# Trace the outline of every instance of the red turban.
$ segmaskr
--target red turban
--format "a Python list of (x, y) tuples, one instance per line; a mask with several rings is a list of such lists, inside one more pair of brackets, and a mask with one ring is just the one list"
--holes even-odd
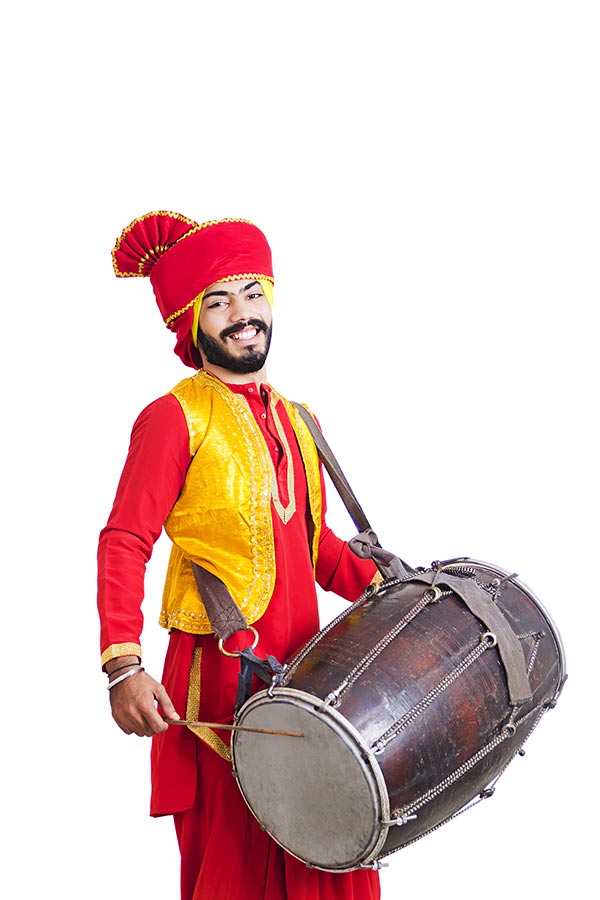
[(121, 234), (112, 252), (114, 272), (120, 277), (149, 277), (164, 321), (177, 337), (175, 352), (187, 366), (199, 368), (192, 354), (191, 331), (194, 301), (202, 291), (215, 282), (236, 279), (265, 279), (273, 283), (271, 252), (264, 234), (249, 221), (241, 219), (227, 219), (199, 224), (177, 213), (161, 211), (147, 214), (133, 221)]

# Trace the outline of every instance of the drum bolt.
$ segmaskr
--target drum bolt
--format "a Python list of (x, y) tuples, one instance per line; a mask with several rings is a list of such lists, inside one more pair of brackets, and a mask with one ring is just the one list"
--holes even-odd
[(384, 827), (401, 826), (405, 825), (409, 822), (417, 819), (417, 814), (411, 814), (404, 816), (399, 814), (388, 821), (385, 821), (381, 823)]

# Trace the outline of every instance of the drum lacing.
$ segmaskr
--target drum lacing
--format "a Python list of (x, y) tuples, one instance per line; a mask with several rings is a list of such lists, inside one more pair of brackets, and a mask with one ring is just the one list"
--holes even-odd
[(504, 584), (508, 582), (513, 581), (518, 577), (518, 573), (514, 572), (500, 577), (496, 577), (490, 582), (485, 582), (477, 577), (477, 571), (476, 567), (468, 565), (452, 564), (447, 565), (439, 561), (435, 561), (431, 563), (430, 570), (436, 571), (437, 573), (442, 572), (463, 578), (469, 578), (476, 582), (479, 586), (492, 596), (495, 602), (499, 601)]
[(438, 602), (442, 595), (441, 589), (435, 587), (428, 587), (421, 598), (395, 626), (381, 639), (371, 649), (357, 664), (337, 688), (329, 693), (322, 703), (320, 709), (328, 705), (337, 706), (341, 702), (341, 698), (371, 664), (410, 622), (424, 609), (432, 603)]
[[(491, 783), (489, 787), (482, 791), (473, 799), (467, 802), (463, 807), (434, 826), (411, 840), (404, 843), (400, 849), (404, 849), (440, 828), (445, 824), (475, 806), (480, 802), (493, 796), (496, 784), (516, 755), (523, 755), (522, 746), (534, 731), (546, 709), (551, 707), (547, 704), (535, 708), (517, 722), (512, 722), (512, 716), (507, 724), (513, 725), (515, 731), (535, 715), (533, 724), (518, 748)], [(490, 742), (477, 754), (465, 763), (457, 772), (450, 776), (436, 788), (426, 793), (414, 803), (392, 813), (392, 818), (401, 817), (405, 818), (415, 810), (423, 806), (457, 780), (500, 743), (512, 734), (501, 731), (497, 738)], [(398, 847), (381, 854), (380, 860), (396, 852)]]
[(383, 751), (390, 742), (407, 727), (458, 678), (488, 649), (496, 646), (496, 637), (490, 632), (485, 632), (480, 637), (479, 641), (458, 666), (449, 672), (437, 685), (403, 716), (379, 737), (371, 743), (370, 748), (374, 749), (376, 753)]
[(518, 723), (510, 721), (501, 728), (498, 734), (491, 739), (487, 744), (435, 787), (424, 793), (420, 798), (404, 807), (393, 812), (391, 818), (404, 817), (413, 814), (439, 795), (465, 775), (499, 745), (508, 739), (514, 737), (518, 726), (522, 725), (528, 717), (526, 716)]
[(300, 651), (288, 665), (283, 679), (281, 684), (287, 685), (291, 677), (301, 663), (312, 650), (321, 640), (325, 636), (337, 626), (341, 622), (358, 608), (363, 606), (367, 601), (380, 594), (389, 587), (395, 586), (402, 581), (396, 578), (379, 584), (370, 584), (358, 599), (345, 609), (334, 619), (309, 640)]
[(530, 657), (528, 661), (526, 670), (528, 675), (530, 674), (533, 668), (537, 655), (541, 641), (545, 636), (545, 632), (541, 631), (531, 632), (517, 635), (518, 639), (522, 641), (529, 639), (533, 644)]

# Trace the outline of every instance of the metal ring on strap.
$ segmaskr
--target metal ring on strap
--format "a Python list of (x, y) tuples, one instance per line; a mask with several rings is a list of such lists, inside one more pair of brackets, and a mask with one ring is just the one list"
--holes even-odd
[(485, 631), (487, 632), (482, 633), (479, 640), (483, 643), (487, 643), (491, 647), (496, 647), (498, 643), (496, 634), (490, 631)]
[(434, 604), (438, 602), (442, 596), (442, 592), (440, 588), (436, 585), (431, 585), (425, 592), (424, 596), (428, 597), (430, 603)]
[[(241, 655), (241, 651), (237, 650), (232, 652), (225, 650), (223, 644), (223, 640), (224, 639), (220, 638), (218, 644), (218, 648), (221, 653), (225, 656), (232, 658), (236, 658)], [(248, 630), (252, 632), (254, 636), (254, 640), (248, 649), (254, 650), (257, 645), (259, 639), (259, 635), (257, 630), (253, 626), (250, 625), (244, 630)]]

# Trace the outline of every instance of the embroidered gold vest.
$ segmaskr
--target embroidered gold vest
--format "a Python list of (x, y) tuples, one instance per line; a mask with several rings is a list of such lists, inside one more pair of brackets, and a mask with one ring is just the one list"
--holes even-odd
[[(165, 523), (165, 529), (173, 543), (164, 590), (160, 624), (169, 629), (174, 628), (203, 635), (212, 631), (194, 578), (190, 559), (223, 580), (250, 625), (262, 616), (272, 596), (275, 580), (275, 553), (271, 506), (272, 463), (266, 443), (245, 399), (202, 370), (181, 382), (171, 392), (179, 401), (187, 421), (192, 459), (183, 488)], [(305, 469), (312, 526), (311, 547), (313, 566), (316, 561), (320, 528), (322, 503), (317, 451), (308, 430), (293, 406), (273, 391), (273, 397), (284, 404), (295, 432)]]

